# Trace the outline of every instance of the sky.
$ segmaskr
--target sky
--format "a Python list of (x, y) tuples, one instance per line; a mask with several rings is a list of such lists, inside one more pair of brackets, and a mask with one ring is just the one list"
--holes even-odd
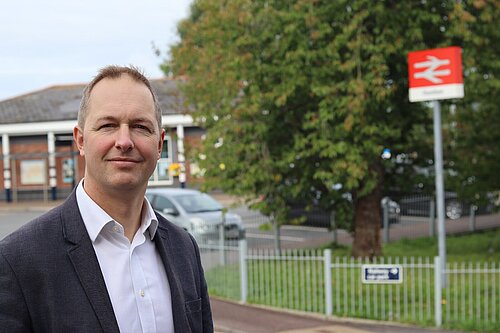
[[(14, 0), (2, 2), (0, 13), (0, 101), (55, 85), (79, 83), (86, 83), (92, 79), (100, 68), (110, 64), (121, 65), (132, 64), (142, 69), (149, 78), (159, 78), (163, 76), (158, 66), (166, 56), (169, 46), (179, 41), (176, 29), (178, 22), (188, 16), (191, 0), (90, 0), (80, 1), (58, 0)], [(153, 44), (163, 52), (160, 57), (156, 56), (153, 50)]]

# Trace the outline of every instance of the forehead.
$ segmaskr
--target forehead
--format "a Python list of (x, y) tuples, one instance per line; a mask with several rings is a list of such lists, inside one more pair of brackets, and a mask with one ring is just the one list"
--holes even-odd
[(132, 111), (139, 112), (141, 116), (145, 116), (149, 115), (154, 116), (154, 101), (151, 93), (147, 86), (141, 82), (135, 80), (126, 74), (122, 74), (119, 78), (105, 78), (98, 82), (93, 88), (90, 94), (89, 105), (89, 114), (100, 113), (105, 111), (114, 112), (121, 112)]

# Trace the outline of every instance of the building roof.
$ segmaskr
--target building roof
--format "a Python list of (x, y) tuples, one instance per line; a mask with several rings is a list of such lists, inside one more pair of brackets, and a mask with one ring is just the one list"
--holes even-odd
[[(2, 101), (0, 101), (0, 124), (8, 124), (57, 121), (76, 120), (80, 102), (85, 84), (76, 84), (74, 85), (62, 85), (54, 86)], [(170, 79), (159, 79), (150, 81), (157, 95), (163, 115), (182, 114), (187, 113), (187, 109), (184, 105), (184, 101), (177, 87), (178, 82)]]

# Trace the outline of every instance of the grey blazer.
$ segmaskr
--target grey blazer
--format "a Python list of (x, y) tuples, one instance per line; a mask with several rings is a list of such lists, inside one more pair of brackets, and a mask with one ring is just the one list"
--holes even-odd
[[(95, 252), (78, 209), (74, 190), (69, 198), (61, 205), (27, 224), (0, 242), (0, 332), (51, 332), (120, 332)], [(207, 288), (201, 265), (199, 250), (194, 240), (188, 233), (167, 221), (157, 214), (159, 225), (154, 240), (163, 262), (171, 289), (173, 317), (175, 331), (179, 333), (196, 332), (213, 332), (213, 326)]]

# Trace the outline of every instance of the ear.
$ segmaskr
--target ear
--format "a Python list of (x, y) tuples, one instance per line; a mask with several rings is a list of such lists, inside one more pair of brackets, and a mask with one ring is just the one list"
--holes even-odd
[(160, 159), (162, 151), (162, 149), (164, 141), (165, 133), (165, 129), (163, 129), (161, 130), (160, 139), (158, 143), (158, 159)]
[(83, 146), (84, 140), (83, 135), (83, 131), (78, 125), (74, 127), (73, 134), (74, 140), (77, 147), (80, 153), (80, 156), (85, 156), (84, 149), (84, 144)]

